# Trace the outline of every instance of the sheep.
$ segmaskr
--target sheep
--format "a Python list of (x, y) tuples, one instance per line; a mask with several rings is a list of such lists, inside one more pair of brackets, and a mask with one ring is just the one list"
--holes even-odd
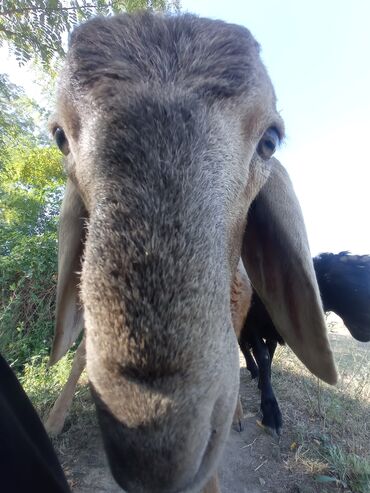
[(61, 467), (43, 426), (34, 408), (13, 372), (0, 354), (0, 435), (1, 439), (0, 456), (1, 490), (8, 493), (43, 491), (59, 493), (70, 493), (69, 488)]
[(361, 342), (370, 342), (370, 255), (351, 255), (346, 250), (337, 254), (329, 253), (322, 253), (313, 259), (316, 275), (325, 312), (332, 311), (342, 318), (343, 322), (354, 338)]
[[(341, 317), (352, 336), (360, 342), (370, 342), (370, 256), (364, 255), (350, 255), (345, 251), (337, 254), (329, 253), (323, 253), (313, 258), (313, 262), (321, 295), (324, 310), (334, 312)], [(247, 364), (247, 368), (250, 372), (253, 379), (259, 376), (258, 386), (261, 391), (261, 398), (262, 424), (274, 433), (280, 436), (282, 425), (282, 415), (271, 385), (271, 366), (277, 343), (284, 344), (284, 340), (275, 327), (265, 307), (255, 291), (252, 296), (252, 302), (248, 303), (249, 312), (239, 338), (239, 343)]]
[(72, 33), (66, 63), (59, 82), (56, 117), (50, 125), (57, 144), (65, 156), (67, 183), (60, 218), (56, 329), (50, 363), (62, 357), (85, 325), (87, 372), (110, 468), (118, 484), (129, 493), (182, 493), (218, 492), (217, 468), (238, 401), (239, 379), (238, 343), (232, 325), (230, 305), (232, 286), (240, 257), (252, 282), (270, 308), (274, 322), (284, 328), (284, 337), (307, 367), (326, 382), (335, 383), (337, 375), (326, 329), (302, 214), (287, 172), (272, 155), (285, 132), (276, 108), (275, 92), (259, 56), (259, 46), (246, 28), (189, 15), (165, 16), (142, 13), (89, 20)]

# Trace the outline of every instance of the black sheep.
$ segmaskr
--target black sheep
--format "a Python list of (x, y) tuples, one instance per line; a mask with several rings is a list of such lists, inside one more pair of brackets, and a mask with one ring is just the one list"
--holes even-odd
[[(337, 254), (329, 253), (322, 253), (313, 259), (314, 266), (320, 290), (324, 311), (331, 311), (340, 316), (353, 337), (359, 341), (364, 342), (370, 341), (370, 255), (351, 255), (345, 251)], [(240, 335), (239, 340), (240, 347), (246, 359), (247, 367), (253, 379), (259, 376), (258, 386), (261, 391), (261, 409), (263, 416), (262, 423), (280, 435), (282, 424), (282, 416), (271, 385), (271, 365), (277, 343), (284, 344), (284, 341), (276, 329), (263, 303), (254, 290), (251, 303), (246, 321)]]

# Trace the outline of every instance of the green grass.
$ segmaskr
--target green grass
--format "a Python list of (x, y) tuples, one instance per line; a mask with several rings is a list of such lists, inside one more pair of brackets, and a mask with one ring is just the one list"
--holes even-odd
[(369, 493), (370, 489), (370, 462), (368, 458), (361, 457), (355, 454), (347, 452), (337, 445), (330, 445), (326, 446), (323, 446), (321, 450), (322, 457), (327, 461), (330, 473), (330, 476), (325, 477), (336, 479), (337, 483), (346, 488), (348, 488), (352, 491), (358, 493)]
[(74, 352), (69, 352), (62, 360), (52, 367), (48, 367), (48, 356), (36, 356), (32, 358), (30, 363), (26, 363), (19, 378), (22, 385), (41, 417), (45, 416), (60, 393), (64, 385), (68, 378), (73, 360)]

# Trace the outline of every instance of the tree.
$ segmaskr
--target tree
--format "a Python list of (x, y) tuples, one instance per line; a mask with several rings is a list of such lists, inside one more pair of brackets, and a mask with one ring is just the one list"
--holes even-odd
[(0, 73), (0, 230), (0, 252), (5, 248), (8, 242), (4, 239), (4, 234), (10, 227), (22, 231), (27, 230), (28, 234), (35, 230), (37, 223), (43, 222), (39, 216), (41, 209), (45, 208), (48, 192), (56, 186), (60, 186), (63, 180), (59, 157), (55, 148), (50, 146), (50, 140), (46, 132), (46, 111), (33, 100), (27, 96), (22, 88), (11, 83), (6, 75)]
[(6, 75), (0, 75), (0, 292), (0, 345), (2, 353), (19, 369), (35, 354), (45, 354), (52, 332), (55, 291), (57, 235), (56, 230), (57, 216), (64, 180), (59, 153), (55, 146), (50, 146), (50, 141), (40, 122), (45, 119), (46, 113), (36, 102), (26, 96), (23, 89), (11, 83)]
[(22, 88), (11, 83), (6, 74), (0, 74), (0, 170), (1, 168), (1, 155), (5, 146), (14, 145), (19, 142), (19, 138), (24, 134), (31, 135), (36, 131), (36, 126), (33, 113), (37, 110), (40, 114), (41, 108), (34, 102), (30, 103), (30, 99), (26, 95)]
[(97, 14), (109, 15), (123, 11), (130, 12), (139, 9), (149, 8), (154, 10), (179, 11), (179, 0), (113, 0), (109, 1), (99, 0), (2, 0), (0, 4), (0, 46), (6, 41), (11, 51), (20, 63), (24, 63), (33, 58), (40, 60), (48, 68), (55, 55), (64, 56), (63, 40), (66, 34), (70, 32), (74, 25)]
[(2, 353), (19, 369), (34, 355), (47, 353), (52, 332), (55, 291), (57, 250), (56, 229), (57, 217), (64, 179), (59, 152), (55, 146), (51, 146), (46, 130), (45, 120), (47, 116), (47, 111), (26, 95), (23, 89), (11, 83), (6, 75), (2, 74), (0, 78), (0, 292), (0, 345)]

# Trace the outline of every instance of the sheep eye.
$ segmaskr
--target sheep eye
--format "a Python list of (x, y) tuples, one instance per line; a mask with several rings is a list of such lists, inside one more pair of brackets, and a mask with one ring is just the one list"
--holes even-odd
[(57, 145), (61, 152), (66, 155), (69, 153), (69, 148), (67, 139), (64, 130), (60, 127), (56, 127), (56, 128), (53, 133), (54, 138)]
[(267, 129), (258, 144), (257, 151), (261, 158), (267, 160), (271, 158), (280, 142), (280, 137), (278, 131), (273, 127), (269, 127), (271, 128)]

